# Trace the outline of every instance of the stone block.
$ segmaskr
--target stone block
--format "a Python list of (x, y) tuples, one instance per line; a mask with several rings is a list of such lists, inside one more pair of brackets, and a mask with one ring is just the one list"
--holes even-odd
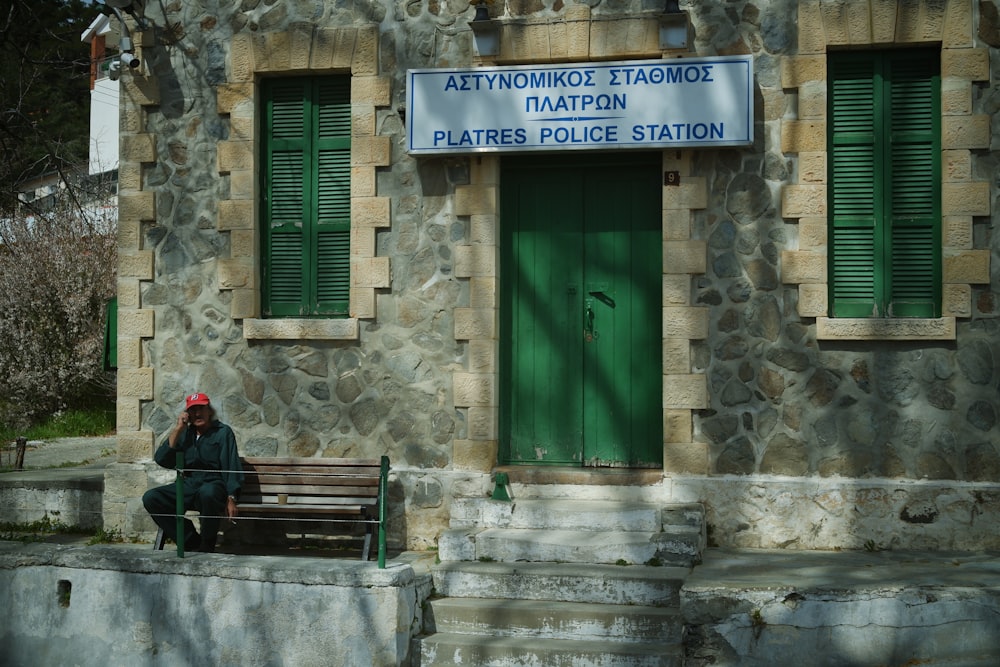
[(785, 153), (799, 153), (809, 151), (823, 151), (826, 147), (826, 123), (819, 120), (798, 120), (784, 119), (781, 124), (781, 151)]
[(825, 185), (811, 184), (792, 184), (784, 186), (781, 196), (782, 217), (791, 218), (814, 217), (823, 217), (827, 216), (826, 205), (827, 190)]
[(847, 3), (839, 2), (825, 2), (820, 4), (820, 11), (825, 38), (827, 45), (836, 45), (843, 46), (851, 43), (848, 30)]
[(455, 187), (454, 206), (456, 215), (463, 216), (478, 214), (496, 215), (497, 210), (497, 187), (490, 185), (484, 185), (474, 184)]
[(705, 273), (707, 266), (707, 243), (703, 240), (668, 240), (663, 243), (663, 274), (698, 274)]
[(142, 239), (140, 220), (133, 218), (128, 219), (119, 219), (117, 229), (117, 243), (119, 250), (126, 252), (136, 252), (141, 249)]
[[(131, 468), (126, 466), (115, 465), (106, 472), (104, 483), (104, 494), (116, 499), (125, 498), (140, 498), (145, 491), (150, 487), (149, 477), (144, 467)], [(125, 463), (137, 460), (148, 460), (152, 455), (152, 449), (150, 445), (144, 456), (126, 461), (119, 461), (119, 463)], [(138, 432), (134, 433), (148, 433), (151, 443), (152, 432)], [(119, 449), (121, 448), (121, 438), (119, 438)]]
[(781, 278), (783, 283), (790, 284), (813, 283), (827, 283), (827, 255), (823, 253), (810, 251), (781, 251)]
[(662, 323), (664, 339), (675, 338), (698, 340), (708, 339), (709, 325), (709, 308), (695, 306), (668, 306), (663, 308), (663, 319)]
[(365, 319), (373, 319), (377, 316), (376, 293), (373, 288), (352, 288), (350, 291), (350, 312), (352, 318)]
[(798, 107), (797, 118), (802, 121), (810, 120), (823, 122), (827, 115), (827, 86), (825, 81), (809, 81), (800, 85), (798, 92)]
[(947, 216), (942, 219), (942, 243), (945, 248), (954, 249), (972, 249), (973, 243), (973, 220), (971, 216)]
[(353, 258), (368, 258), (375, 257), (377, 252), (375, 227), (368, 227), (352, 226), (350, 232), (350, 256)]
[(254, 173), (250, 170), (234, 170), (229, 172), (230, 196), (230, 200), (249, 200), (254, 199), (256, 195), (255, 188), (255, 178)]
[(452, 468), (455, 470), (489, 472), (496, 465), (498, 444), (496, 440), (481, 441), (471, 440), (453, 440), (453, 453)]
[(220, 258), (217, 262), (217, 278), (220, 289), (248, 288), (257, 288), (256, 279), (255, 261), (247, 258)]
[(351, 197), (374, 197), (377, 193), (377, 187), (376, 168), (373, 166), (355, 166), (351, 168)]
[(137, 108), (147, 106), (155, 106), (160, 104), (160, 84), (156, 76), (135, 76), (122, 77), (119, 83), (120, 95), (126, 106)]
[(454, 308), (454, 335), (456, 340), (489, 339), (494, 339), (497, 333), (496, 328), (496, 309)]
[(972, 180), (972, 156), (970, 150), (948, 150), (942, 151), (942, 165), (944, 174), (943, 181), (948, 182), (968, 182)]
[[(216, 87), (216, 109), (221, 114), (230, 114), (234, 108), (240, 105), (253, 102), (255, 94), (255, 87), (251, 82), (244, 80), (224, 83)], [(231, 58), (238, 57), (237, 50), (242, 47), (237, 45), (235, 37), (231, 42), (230, 51)]]
[(496, 357), (497, 353), (495, 340), (487, 339), (478, 339), (468, 341), (468, 371), (475, 373), (496, 373)]
[(660, 54), (659, 41), (659, 26), (656, 18), (643, 16), (594, 21), (590, 22), (590, 58), (597, 60), (631, 57), (653, 57)]
[(469, 439), (475, 441), (495, 441), (497, 437), (497, 409), (494, 407), (477, 407), (468, 407), (468, 418), (467, 422), (468, 434)]
[(806, 151), (799, 153), (798, 164), (799, 182), (805, 184), (825, 184), (827, 180), (827, 161), (828, 153), (819, 151)]
[(252, 84), (255, 72), (254, 59), (251, 39), (245, 34), (238, 33), (230, 38), (229, 55), (230, 70), (229, 75), (230, 83), (243, 83)]
[(118, 274), (120, 278), (136, 278), (140, 280), (151, 280), (153, 277), (153, 263), (154, 257), (152, 251), (141, 251), (132, 253), (118, 253)]
[(826, 218), (800, 218), (798, 222), (798, 246), (800, 251), (807, 251), (826, 250), (828, 243), (828, 223)]
[(690, 338), (665, 338), (662, 343), (662, 372), (665, 374), (685, 374), (691, 372), (691, 363)]
[[(820, 11), (820, 6), (818, 2), (798, 2), (798, 54), (822, 54), (824, 57), (827, 46), (822, 15)], [(784, 87), (795, 87), (794, 85)]]
[(572, 60), (585, 60), (589, 57), (590, 49), (590, 24), (591, 10), (590, 6), (583, 3), (566, 6), (565, 11), (566, 29), (565, 40), (568, 58)]
[(837, 318), (817, 317), (816, 334), (818, 340), (954, 340), (956, 332), (954, 316), (930, 319), (910, 318), (880, 319), (876, 318)]
[(147, 337), (153, 337), (154, 333), (154, 311), (150, 309), (125, 309), (119, 308), (118, 313), (118, 335), (121, 337), (134, 337), (138, 338)]
[(260, 313), (260, 290), (245, 288), (231, 290), (230, 313), (230, 317), (234, 319), (241, 319), (259, 317)]
[(391, 138), (386, 136), (378, 136), (362, 137), (354, 136), (351, 143), (351, 166), (389, 166), (391, 162)]
[(258, 254), (256, 230), (250, 229), (238, 229), (230, 232), (230, 253), (233, 258), (256, 258)]
[(492, 374), (460, 372), (455, 372), (453, 376), (453, 390), (455, 407), (482, 407), (497, 406), (495, 391), (496, 376)]
[(138, 431), (141, 427), (141, 402), (138, 398), (132, 397), (119, 397), (116, 402), (116, 420), (117, 428), (129, 431)]
[(967, 284), (946, 284), (942, 286), (942, 314), (945, 316), (970, 318), (972, 314), (972, 292), (971, 285)]
[(799, 316), (804, 317), (819, 317), (828, 315), (828, 299), (829, 289), (827, 284), (811, 284), (805, 283), (798, 285), (798, 298), (797, 311)]
[(156, 159), (156, 139), (155, 135), (148, 133), (141, 133), (139, 134), (122, 134), (120, 144), (120, 161), (127, 161), (143, 163), (154, 162)]
[[(788, 56), (782, 57), (780, 63), (781, 83), (783, 89), (795, 89), (810, 81), (825, 82), (827, 78), (826, 58), (825, 54)], [(803, 30), (800, 23), (800, 40)]]
[(234, 229), (250, 230), (256, 228), (254, 217), (254, 202), (249, 199), (223, 199), (219, 204), (219, 214), (215, 225), (221, 233)]
[(973, 46), (973, 39), (974, 35), (973, 24), (974, 13), (973, 6), (973, 0), (949, 0), (945, 9), (944, 24), (942, 32), (942, 48), (947, 49)]
[(973, 216), (990, 216), (990, 195), (988, 182), (974, 182), (972, 183), (943, 183), (942, 188), (942, 216), (966, 215)]
[(217, 142), (217, 168), (220, 173), (228, 173), (234, 170), (254, 170), (254, 142), (246, 140), (227, 140)]
[(669, 410), (663, 410), (664, 438), (664, 443), (691, 443), (693, 431), (693, 418), (691, 410), (684, 409), (680, 410)]
[(351, 72), (353, 76), (373, 75), (378, 73), (378, 47), (379, 25), (371, 24), (356, 29), (354, 50), (351, 61)]
[(687, 305), (691, 303), (691, 277), (687, 274), (665, 274), (662, 281), (663, 285), (662, 291), (663, 295), (662, 301), (664, 306), (673, 305)]
[(943, 283), (963, 283), (986, 284), (990, 282), (990, 251), (985, 249), (975, 249), (953, 254), (946, 254), (942, 259)]
[(709, 407), (706, 375), (701, 374), (673, 374), (664, 376), (663, 387), (663, 408), (668, 409), (704, 409)]
[(141, 430), (139, 431), (119, 431), (116, 436), (117, 444), (117, 462), (122, 463), (131, 463), (151, 459), (154, 451), (154, 435), (152, 431)]
[(134, 369), (143, 366), (142, 349), (142, 343), (140, 338), (136, 337), (125, 337), (119, 336), (117, 340), (117, 369)]
[(373, 257), (371, 258), (352, 258), (350, 264), (350, 284), (352, 288), (366, 287), (373, 288), (385, 288), (391, 285), (390, 261), (389, 257)]
[(352, 225), (364, 226), (381, 228), (391, 226), (390, 209), (391, 201), (389, 197), (351, 197), (351, 219)]
[(118, 212), (120, 220), (154, 221), (156, 219), (155, 198), (155, 193), (150, 191), (118, 196)]
[(335, 319), (244, 319), (244, 338), (248, 340), (357, 340), (359, 336), (358, 320), (351, 318), (339, 318)]
[(391, 102), (391, 78), (387, 76), (353, 76), (351, 80), (351, 102), (369, 104), (375, 106), (388, 106)]
[(477, 309), (496, 309), (497, 280), (492, 277), (473, 277), (469, 279), (470, 303), (471, 307)]
[(138, 368), (136, 369), (119, 369), (117, 376), (117, 393), (118, 399), (129, 398), (140, 400), (153, 400), (153, 382), (154, 370), (150, 368)]
[(776, 88), (767, 88), (761, 87), (760, 90), (762, 96), (764, 113), (761, 119), (766, 123), (780, 120), (785, 114), (788, 100), (783, 90)]
[(690, 240), (691, 236), (691, 212), (687, 209), (665, 209), (662, 216), (663, 220), (663, 240), (676, 240), (681, 241)]
[(846, 27), (849, 43), (864, 47), (872, 44), (872, 33), (871, 16), (867, 2), (847, 2), (844, 6), (845, 12), (843, 17)]
[(136, 278), (119, 278), (117, 281), (117, 287), (118, 309), (137, 309), (141, 307), (141, 299), (140, 280)]
[(942, 146), (943, 150), (968, 149), (981, 149), (988, 148), (990, 143), (990, 116), (980, 114), (967, 116), (942, 116)]
[(966, 115), (972, 113), (973, 85), (968, 80), (951, 78), (942, 79), (941, 86), (941, 99), (942, 115), (946, 116), (957, 115)]
[(470, 230), (469, 239), (472, 244), (495, 246), (497, 242), (497, 234), (496, 215), (492, 214), (474, 214), (470, 216)]
[(707, 183), (704, 177), (689, 177), (682, 177), (680, 185), (663, 186), (662, 205), (664, 209), (703, 209), (707, 207)]
[(496, 248), (492, 246), (467, 245), (455, 247), (455, 262), (454, 269), (456, 277), (464, 278), (475, 277), (496, 277)]
[(953, 77), (970, 81), (989, 81), (990, 73), (989, 48), (946, 48), (941, 50), (940, 76), (944, 79)]
[(264, 48), (262, 52), (263, 57), (258, 64), (258, 68), (270, 71), (285, 71), (291, 69), (291, 33), (287, 31), (276, 31), (263, 33)]
[(353, 137), (366, 137), (375, 136), (376, 132), (376, 110), (374, 105), (370, 104), (353, 103), (351, 111), (351, 133)]
[(704, 443), (689, 442), (687, 443), (665, 443), (663, 448), (664, 472), (668, 474), (692, 474), (705, 475), (709, 473), (709, 460), (708, 445)]

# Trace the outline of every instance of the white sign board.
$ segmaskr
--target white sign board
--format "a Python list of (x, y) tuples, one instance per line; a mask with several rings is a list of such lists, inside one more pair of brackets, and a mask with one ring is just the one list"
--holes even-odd
[(412, 154), (448, 154), (478, 152), (515, 152), (539, 150), (710, 147), (751, 145), (753, 138), (753, 68), (751, 55), (681, 59), (458, 69), (421, 69), (408, 71), (408, 151)]

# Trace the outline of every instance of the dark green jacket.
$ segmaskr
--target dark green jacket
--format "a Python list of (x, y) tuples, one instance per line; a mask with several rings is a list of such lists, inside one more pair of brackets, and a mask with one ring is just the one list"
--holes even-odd
[(170, 449), (169, 438), (163, 442), (154, 455), (154, 459), (160, 466), (171, 469), (176, 469), (176, 455), (178, 450), (184, 451), (184, 468), (187, 472), (186, 477), (193, 481), (204, 481), (221, 478), (225, 483), (227, 494), (239, 499), (240, 492), (243, 484), (244, 476), (234, 433), (229, 426), (218, 421), (214, 421), (205, 435), (196, 439), (194, 429), (187, 429), (179, 435), (177, 449)]

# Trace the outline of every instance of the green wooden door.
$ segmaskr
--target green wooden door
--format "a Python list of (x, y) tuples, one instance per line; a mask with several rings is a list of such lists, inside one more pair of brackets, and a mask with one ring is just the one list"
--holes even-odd
[(618, 157), (588, 156), (571, 159), (542, 157), (505, 159), (501, 182), (501, 459), (511, 464), (656, 467), (662, 463), (661, 289), (662, 259), (660, 160), (659, 155)]

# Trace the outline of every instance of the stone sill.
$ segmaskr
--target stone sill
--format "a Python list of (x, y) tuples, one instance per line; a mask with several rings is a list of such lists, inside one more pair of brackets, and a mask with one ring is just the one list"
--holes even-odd
[(817, 340), (956, 340), (956, 317), (931, 318), (892, 318), (888, 319), (868, 318), (839, 318), (817, 317)]
[(260, 319), (248, 318), (243, 320), (244, 338), (248, 340), (359, 340), (359, 321), (355, 318), (327, 319)]

